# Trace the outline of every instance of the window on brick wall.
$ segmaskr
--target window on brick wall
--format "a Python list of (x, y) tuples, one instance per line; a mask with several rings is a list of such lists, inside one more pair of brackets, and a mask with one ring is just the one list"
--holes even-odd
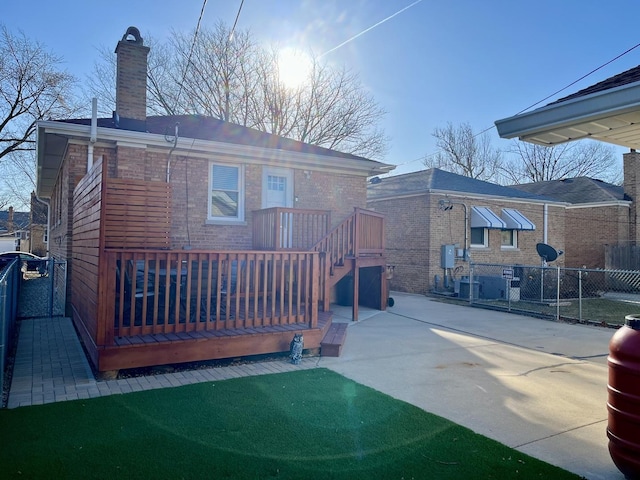
[(508, 229), (501, 231), (501, 248), (517, 248), (517, 230)]
[(476, 247), (483, 248), (488, 247), (489, 243), (488, 242), (488, 229), (481, 227), (477, 227), (475, 228), (471, 228), (471, 247)]
[(220, 221), (244, 221), (244, 171), (242, 166), (238, 166), (225, 164), (210, 163), (209, 190), (209, 199), (208, 214), (209, 220)]

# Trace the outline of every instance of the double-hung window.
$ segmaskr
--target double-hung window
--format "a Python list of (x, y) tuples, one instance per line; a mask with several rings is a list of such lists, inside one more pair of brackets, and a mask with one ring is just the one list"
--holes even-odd
[(212, 221), (224, 221), (237, 222), (244, 221), (244, 175), (243, 166), (214, 163), (210, 163), (208, 219)]

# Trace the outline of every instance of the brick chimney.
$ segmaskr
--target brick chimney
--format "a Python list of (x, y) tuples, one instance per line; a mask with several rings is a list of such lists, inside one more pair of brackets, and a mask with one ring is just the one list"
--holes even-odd
[(138, 29), (134, 27), (129, 27), (124, 35), (117, 45), (115, 52), (117, 56), (116, 89), (116, 109), (114, 113), (114, 119), (118, 127), (131, 130), (146, 131), (146, 97), (147, 75), (147, 58), (150, 48), (143, 45), (143, 40)]

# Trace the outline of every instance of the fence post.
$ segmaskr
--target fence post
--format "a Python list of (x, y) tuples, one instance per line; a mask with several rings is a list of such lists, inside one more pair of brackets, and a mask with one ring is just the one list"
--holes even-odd
[(557, 273), (556, 304), (556, 321), (559, 321), (560, 313), (560, 267), (558, 266), (556, 267)]
[(582, 270), (580, 269), (579, 268), (578, 273), (579, 289), (578, 293), (579, 299), (579, 321), (582, 322)]
[(55, 284), (54, 286), (55, 279), (54, 275), (55, 269), (55, 260), (52, 256), (48, 261), (48, 268), (49, 272), (48, 273), (50, 282), (49, 299), (49, 317), (52, 318), (54, 310), (54, 292)]
[(474, 266), (471, 262), (470, 264), (469, 279), (469, 303), (473, 305), (473, 295), (474, 275)]

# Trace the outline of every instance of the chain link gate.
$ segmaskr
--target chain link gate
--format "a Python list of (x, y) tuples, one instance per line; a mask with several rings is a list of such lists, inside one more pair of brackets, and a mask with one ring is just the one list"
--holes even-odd
[(65, 316), (66, 300), (67, 268), (67, 262), (63, 260), (58, 260), (51, 258), (48, 263), (46, 275), (42, 276), (32, 272), (27, 273), (23, 282), (20, 297), (18, 315), (22, 319), (35, 318), (40, 318)]

